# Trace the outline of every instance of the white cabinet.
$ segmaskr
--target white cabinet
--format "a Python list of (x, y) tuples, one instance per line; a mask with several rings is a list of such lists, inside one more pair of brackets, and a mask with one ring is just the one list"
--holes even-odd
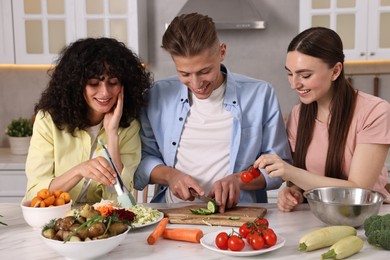
[(390, 30), (387, 28), (390, 23), (390, 0), (300, 0), (300, 32), (310, 27), (319, 26), (327, 27), (333, 29), (339, 34), (343, 41), (346, 60), (386, 60), (390, 59)]
[(11, 0), (2, 0), (0, 3), (0, 63), (14, 63), (14, 52), (13, 39), (12, 34), (13, 36), (12, 13), (12, 9)]
[(123, 42), (135, 52), (145, 63), (147, 60), (147, 35), (146, 0), (12, 0), (12, 16), (14, 28), (13, 32), (15, 51), (15, 60), (11, 63), (22, 64), (49, 64), (54, 62), (62, 48), (80, 38), (93, 37), (113, 37)]
[(27, 185), (27, 178), (25, 174), (25, 167), (26, 155), (15, 155), (11, 154), (9, 148), (0, 148), (0, 202), (21, 202), (25, 194), (26, 189)]

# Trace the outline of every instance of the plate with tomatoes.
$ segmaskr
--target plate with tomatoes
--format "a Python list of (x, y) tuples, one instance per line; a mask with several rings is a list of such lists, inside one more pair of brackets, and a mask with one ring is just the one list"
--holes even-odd
[(284, 246), (285, 240), (283, 237), (275, 233), (269, 226), (268, 220), (264, 218), (259, 218), (252, 222), (244, 222), (239, 229), (235, 228), (227, 229), (209, 233), (203, 236), (200, 242), (205, 248), (224, 254), (234, 256), (252, 256), (261, 254), (276, 250)]

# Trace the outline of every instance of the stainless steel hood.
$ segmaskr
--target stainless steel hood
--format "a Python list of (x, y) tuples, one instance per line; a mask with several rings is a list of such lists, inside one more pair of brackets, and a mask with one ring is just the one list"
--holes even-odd
[(179, 11), (178, 15), (198, 12), (198, 13), (210, 16), (213, 20), (218, 30), (229, 30), (233, 29), (237, 30), (246, 29), (265, 29), (266, 25), (258, 11), (250, 0), (188, 0), (181, 10)]

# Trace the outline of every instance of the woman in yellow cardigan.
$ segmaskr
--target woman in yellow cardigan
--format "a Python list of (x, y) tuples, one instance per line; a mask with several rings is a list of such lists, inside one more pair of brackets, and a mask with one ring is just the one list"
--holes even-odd
[(122, 43), (110, 38), (88, 38), (79, 40), (71, 44), (62, 51), (55, 67), (51, 72), (49, 84), (35, 107), (36, 114), (31, 141), (26, 163), (26, 173), (28, 181), (25, 199), (32, 199), (40, 189), (47, 188), (52, 191), (60, 189), (69, 192), (74, 203), (90, 203), (97, 202), (103, 199), (113, 199), (117, 196), (113, 187), (115, 183), (115, 171), (104, 157), (102, 149), (97, 140), (101, 139), (106, 145), (109, 152), (122, 177), (124, 184), (130, 192), (133, 188), (133, 175), (140, 161), (141, 153), (138, 117), (140, 109), (144, 104), (142, 93), (151, 86), (151, 74), (145, 71), (139, 58)]

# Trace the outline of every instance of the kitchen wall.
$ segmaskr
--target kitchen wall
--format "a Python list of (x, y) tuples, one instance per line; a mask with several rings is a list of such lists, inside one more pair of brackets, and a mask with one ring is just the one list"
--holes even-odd
[[(278, 95), (283, 113), (287, 114), (298, 99), (295, 93), (290, 89), (284, 67), (286, 49), (289, 42), (298, 32), (299, 24), (299, 1), (269, 0), (252, 0), (262, 17), (267, 23), (267, 28), (262, 30), (220, 31), (219, 35), (222, 41), (227, 44), (228, 50), (225, 64), (231, 71), (266, 80), (273, 84)], [(20, 116), (31, 117), (34, 105), (47, 84), (48, 78), (46, 73), (47, 67), (31, 68), (23, 68), (12, 66), (0, 67), (0, 133), (2, 133), (11, 119)], [(148, 2), (147, 14), (148, 20), (148, 45), (149, 51), (148, 68), (153, 72), (155, 80), (175, 73), (175, 69), (171, 58), (160, 48), (162, 35), (165, 29), (165, 24), (171, 21), (187, 0), (144, 0)], [(354, 82), (357, 88), (372, 94), (372, 76), (353, 76)], [(381, 85), (379, 95), (390, 101), (390, 89), (386, 88), (390, 83), (390, 76), (380, 76)], [(0, 134), (0, 148), (9, 145), (5, 135)]]

